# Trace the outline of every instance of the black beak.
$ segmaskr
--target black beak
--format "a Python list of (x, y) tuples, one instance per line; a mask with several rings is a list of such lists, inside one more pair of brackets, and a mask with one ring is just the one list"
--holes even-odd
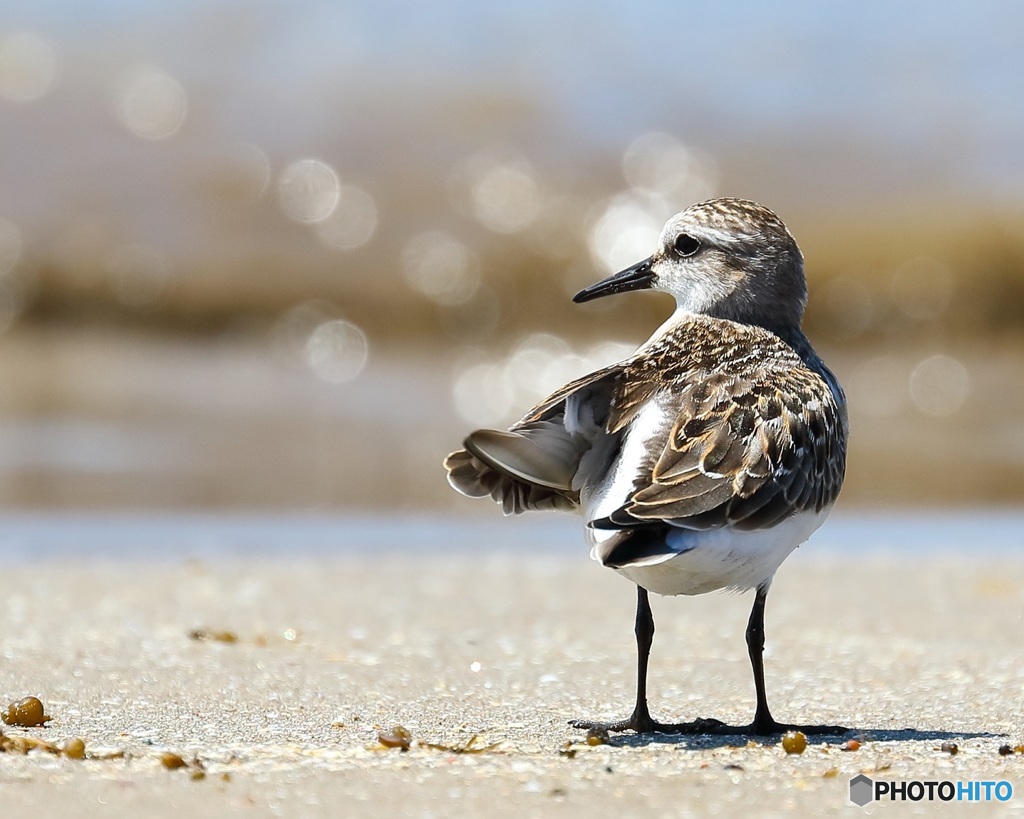
[(574, 303), (581, 303), (605, 296), (628, 291), (646, 289), (651, 285), (654, 279), (652, 268), (653, 256), (580, 291), (573, 298)]

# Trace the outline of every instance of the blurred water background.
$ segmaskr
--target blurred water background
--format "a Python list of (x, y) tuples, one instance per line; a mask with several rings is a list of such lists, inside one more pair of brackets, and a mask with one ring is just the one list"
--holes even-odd
[(194, 509), (493, 513), (450, 492), (439, 463), (470, 427), (506, 422), (563, 380), (626, 355), (671, 311), (667, 297), (642, 293), (575, 307), (571, 292), (649, 254), (666, 216), (713, 194), (755, 198), (781, 214), (805, 251), (811, 295), (806, 330), (848, 390), (854, 438), (842, 508), (1017, 504), (1024, 486), (1024, 6), (1013, 2), (709, 3), (646, 1), (621, 4), (557, 0), (511, 4), (246, 0), (5, 1), (0, 26), (0, 506), (4, 510)]

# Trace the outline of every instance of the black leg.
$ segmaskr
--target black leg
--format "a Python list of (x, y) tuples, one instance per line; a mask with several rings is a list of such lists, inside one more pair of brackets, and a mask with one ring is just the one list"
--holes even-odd
[(650, 607), (648, 591), (637, 585), (638, 597), (634, 631), (637, 645), (637, 675), (635, 708), (630, 719), (635, 725), (652, 724), (647, 699), (647, 681), (649, 658), (655, 631), (655, 625), (652, 611)]
[(746, 640), (754, 679), (756, 706), (753, 723), (745, 726), (731, 726), (714, 719), (700, 719), (687, 723), (670, 724), (660, 723), (651, 718), (647, 704), (646, 687), (649, 656), (655, 628), (647, 591), (639, 586), (635, 628), (638, 654), (637, 663), (637, 691), (634, 711), (628, 719), (614, 722), (570, 721), (571, 726), (587, 730), (653, 732), (676, 734), (755, 735), (765, 736), (784, 733), (790, 730), (799, 730), (807, 734), (837, 735), (845, 733), (849, 730), (840, 726), (783, 724), (776, 722), (769, 711), (764, 677), (763, 652), (765, 639), (764, 615), (767, 596), (771, 580), (757, 588), (746, 631)]
[(755, 733), (772, 733), (776, 724), (770, 713), (767, 700), (764, 676), (763, 653), (765, 640), (764, 623), (764, 613), (768, 589), (771, 581), (757, 588), (745, 634), (749, 657), (753, 674), (756, 698), (756, 707), (754, 719), (751, 726)]
[(764, 676), (763, 653), (765, 640), (764, 617), (767, 595), (771, 584), (770, 580), (757, 588), (746, 631), (746, 639), (754, 680), (756, 699), (756, 706), (754, 720), (744, 733), (750, 733), (756, 735), (770, 735), (784, 733), (791, 730), (798, 730), (806, 734), (816, 734), (829, 735), (845, 733), (849, 730), (841, 726), (821, 725), (800, 725), (779, 723), (772, 717), (768, 706)]
[(628, 719), (611, 722), (599, 722), (583, 720), (572, 720), (569, 725), (588, 730), (619, 731), (631, 730), (642, 732), (654, 730), (647, 703), (646, 690), (648, 664), (655, 628), (647, 590), (637, 585), (637, 605), (635, 623), (635, 632), (637, 647), (637, 669), (636, 700), (633, 714)]
[[(637, 647), (637, 668), (636, 701), (632, 715), (628, 719), (611, 722), (601, 722), (582, 720), (570, 720), (570, 726), (587, 730), (608, 731), (621, 731), (632, 730), (638, 733), (656, 732), (679, 733), (676, 726), (659, 723), (651, 718), (647, 701), (647, 677), (650, 651), (652, 646), (655, 627), (647, 590), (637, 585), (638, 592), (635, 625), (635, 632)], [(700, 725), (722, 725), (718, 720), (701, 720)]]
[(653, 730), (654, 723), (650, 715), (647, 700), (647, 679), (649, 659), (655, 631), (655, 625), (652, 611), (650, 607), (648, 591), (637, 585), (637, 605), (634, 629), (637, 647), (637, 673), (635, 706), (631, 717), (625, 720), (622, 728), (611, 727), (607, 730), (624, 730), (629, 727), (638, 732)]

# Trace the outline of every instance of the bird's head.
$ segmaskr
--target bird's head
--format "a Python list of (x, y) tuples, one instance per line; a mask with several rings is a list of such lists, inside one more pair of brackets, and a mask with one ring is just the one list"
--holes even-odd
[(696, 204), (670, 218), (661, 232), (658, 247), (650, 257), (577, 293), (573, 300), (578, 303), (625, 291), (646, 289), (669, 293), (676, 299), (678, 309), (770, 328), (799, 327), (806, 303), (807, 294), (802, 255), (784, 223), (770, 210), (749, 200), (720, 198)]

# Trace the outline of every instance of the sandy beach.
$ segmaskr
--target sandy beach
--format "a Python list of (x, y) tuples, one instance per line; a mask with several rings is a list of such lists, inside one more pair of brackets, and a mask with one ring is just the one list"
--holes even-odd
[[(507, 547), (446, 552), (406, 550), (232, 554), (43, 554), (40, 558), (8, 549), (0, 582), (0, 707), (30, 694), (41, 698), (53, 721), (38, 729), (1, 726), (8, 738), (36, 737), (58, 745), (80, 736), (92, 758), (78, 761), (42, 751), (0, 754), (0, 799), (4, 815), (215, 816), (708, 815), (845, 814), (861, 811), (848, 802), (849, 780), (858, 773), (891, 780), (1007, 780), (1015, 791), (1010, 801), (970, 805), (970, 816), (1024, 811), (1024, 753), (1000, 756), (999, 747), (1024, 743), (1024, 557), (1005, 551), (969, 553), (804, 548), (782, 568), (767, 607), (767, 681), (773, 712), (782, 721), (840, 723), (853, 729), (847, 737), (812, 738), (804, 754), (787, 756), (776, 740), (628, 735), (594, 747), (565, 722), (572, 717), (616, 718), (629, 713), (634, 682), (631, 585), (587, 560), (584, 550), (546, 553), (535, 545), (516, 552)], [(753, 693), (742, 634), (751, 596), (716, 595), (653, 600), (657, 625), (651, 672), (651, 710), (668, 721), (708, 716), (744, 723), (752, 715)], [(377, 735), (402, 725), (413, 737), (411, 750), (381, 748)], [(923, 813), (936, 809), (924, 800), (882, 808)], [(160, 762), (167, 751), (189, 764), (173, 771)], [(839, 749), (849, 737), (862, 743), (854, 752)]]

